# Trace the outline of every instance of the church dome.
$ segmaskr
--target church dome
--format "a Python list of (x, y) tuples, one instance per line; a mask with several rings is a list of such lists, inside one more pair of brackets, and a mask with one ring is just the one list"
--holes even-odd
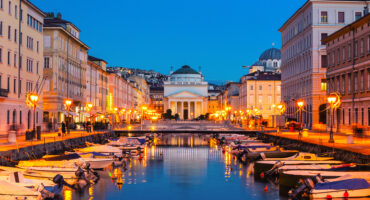
[(275, 48), (271, 48), (269, 49), (268, 49), (262, 53), (259, 59), (260, 61), (263, 60), (270, 60), (268, 59), (275, 60), (273, 59), (280, 60), (281, 58), (281, 51), (279, 49)]
[(185, 65), (181, 67), (181, 68), (177, 70), (172, 74), (198, 74), (200, 73), (196, 71), (189, 66), (187, 65)]

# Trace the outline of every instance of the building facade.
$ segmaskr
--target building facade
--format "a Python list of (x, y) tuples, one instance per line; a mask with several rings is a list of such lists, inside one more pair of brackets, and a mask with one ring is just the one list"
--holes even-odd
[[(339, 95), (342, 103), (334, 115), (334, 122), (333, 126), (337, 132), (351, 132), (353, 123), (354, 124), (361, 126), (369, 132), (370, 122), (370, 15), (367, 15), (362, 18), (332, 34), (325, 39), (327, 50), (328, 59), (327, 78), (327, 88), (328, 94), (335, 93)], [(330, 127), (332, 121), (328, 120), (328, 127)]]
[(281, 51), (282, 57), (282, 64), (281, 68), (282, 78), (282, 97), (287, 109), (286, 112), (287, 117), (298, 119), (297, 116), (297, 107), (296, 102), (302, 99), (305, 103), (304, 107), (303, 122), (304, 126), (308, 128), (321, 128), (326, 122), (326, 78), (327, 58), (326, 47), (323, 41), (328, 35), (333, 33), (348, 24), (361, 17), (365, 6), (367, 6), (366, 1), (352, 1), (340, 0), (336, 1), (322, 0), (308, 0), (305, 4), (294, 13), (280, 28), (282, 45)]
[(168, 80), (164, 82), (164, 110), (171, 109), (173, 114), (179, 114), (180, 118), (185, 120), (192, 119), (196, 118), (203, 114), (206, 114), (208, 106), (207, 107), (208, 99), (208, 83), (204, 81), (204, 76), (199, 72), (198, 72), (186, 65), (176, 71), (170, 74)]
[[(19, 1), (1, 1), (0, 8), (0, 68), (2, 69), (0, 73), (0, 109), (4, 112), (0, 120), (0, 134), (7, 134), (9, 127), (13, 124), (20, 128), (19, 130), (24, 133), (28, 129), (32, 129), (34, 121), (38, 127), (42, 122), (42, 100), (40, 91), (43, 81), (42, 64), (43, 66), (43, 26), (45, 14), (38, 8), (30, 2), (25, 0)], [(37, 105), (36, 114), (34, 119), (31, 107), (27, 106), (26, 101), (26, 95), (31, 92), (40, 94), (39, 101)]]
[(276, 73), (270, 72), (258, 72), (246, 75), (241, 78), (240, 91), (239, 93), (240, 97), (240, 107), (243, 112), (247, 112), (249, 109), (250, 114), (256, 116), (262, 115), (262, 117), (268, 124), (268, 126), (273, 126), (275, 123), (275, 116), (279, 114), (276, 106), (280, 103), (281, 99), (281, 75)]
[(92, 115), (107, 113), (108, 87), (108, 74), (106, 71), (107, 62), (102, 59), (91, 56), (88, 56), (88, 63), (86, 73), (86, 96), (85, 101), (93, 104), (93, 107), (91, 111)]
[(150, 91), (151, 105), (152, 109), (156, 111), (158, 113), (163, 113), (165, 112), (164, 108), (164, 104), (163, 100), (164, 96), (164, 88), (162, 87), (150, 87)]

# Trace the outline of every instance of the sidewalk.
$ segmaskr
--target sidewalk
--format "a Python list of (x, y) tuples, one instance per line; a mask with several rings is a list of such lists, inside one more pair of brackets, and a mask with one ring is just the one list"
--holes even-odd
[[(307, 133), (309, 134), (305, 136), (304, 137), (302, 133), (302, 141), (314, 144), (337, 148), (366, 155), (370, 155), (370, 138), (366, 137), (367, 138), (363, 138), (353, 137), (353, 144), (348, 144), (347, 141), (347, 136), (342, 134), (338, 135), (339, 134), (334, 134), (334, 139), (335, 143), (328, 143), (328, 141), (330, 137), (329, 133), (325, 132), (311, 132), (313, 131)], [(298, 140), (298, 132), (281, 132), (280, 134), (276, 134), (276, 132), (272, 132), (268, 133), (265, 133), (265, 134), (277, 136), (291, 139), (295, 140)]]
[(8, 138), (0, 138), (0, 151), (6, 151), (25, 147), (35, 145), (47, 143), (59, 141), (75, 138), (91, 135), (97, 134), (101, 134), (106, 133), (102, 131), (100, 132), (87, 133), (86, 131), (71, 131), (69, 135), (63, 136), (58, 136), (58, 133), (42, 133), (41, 136), (41, 140), (37, 141), (26, 141), (25, 139), (25, 135), (21, 135), (17, 136), (17, 142), (12, 144), (8, 143)]

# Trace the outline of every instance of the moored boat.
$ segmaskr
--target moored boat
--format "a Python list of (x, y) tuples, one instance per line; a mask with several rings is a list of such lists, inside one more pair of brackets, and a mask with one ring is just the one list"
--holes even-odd
[(338, 198), (349, 197), (353, 198), (364, 197), (369, 197), (370, 195), (370, 184), (365, 179), (361, 179), (359, 178), (357, 179), (350, 179), (338, 181), (330, 182), (319, 183), (315, 184), (314, 188), (311, 190), (310, 195), (312, 199), (327, 199), (328, 196), (331, 196), (333, 198)]

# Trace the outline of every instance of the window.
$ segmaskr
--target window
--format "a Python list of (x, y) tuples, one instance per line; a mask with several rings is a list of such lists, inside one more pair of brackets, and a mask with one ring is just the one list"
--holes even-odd
[(14, 42), (17, 42), (17, 29), (15, 29), (14, 32)]
[[(0, 21), (0, 36), (4, 35), (3, 34), (3, 23), (4, 22)], [(0, 0), (0, 1), (1, 1), (2, 0)]]
[[(50, 58), (48, 57), (44, 57), (44, 67), (45, 69), (49, 69), (50, 67)], [(251, 90), (253, 90), (253, 86), (251, 86)]]
[(355, 41), (354, 46), (354, 58), (357, 58), (358, 56), (358, 41)]
[(11, 1), (9, 1), (8, 6), (9, 6), (8, 8), (8, 12), (11, 16), (11, 9), (12, 5), (11, 7)]
[(14, 54), (14, 67), (18, 67), (16, 66), (17, 60), (17, 54)]
[(9, 93), (10, 90), (10, 77), (8, 77), (7, 80), (7, 89)]
[(345, 47), (343, 47), (342, 52), (342, 58), (343, 64), (346, 60), (346, 54)]
[(27, 71), (29, 72), (33, 72), (33, 60), (32, 60), (28, 58), (27, 59)]
[(328, 21), (328, 15), (327, 11), (321, 11), (321, 23), (327, 23)]
[(274, 68), (277, 68), (278, 66), (278, 62), (274, 62), (273, 65)]
[(272, 96), (268, 96), (268, 103), (271, 104), (272, 102)]
[(328, 37), (328, 33), (321, 33), (321, 44), (324, 45), (325, 45), (325, 41), (324, 40)]
[(364, 108), (361, 108), (361, 124), (364, 125)]
[(327, 83), (326, 79), (321, 79), (321, 91), (326, 91), (327, 89)]
[(358, 108), (355, 108), (355, 123), (358, 123)]
[(355, 12), (355, 20), (357, 20), (361, 18), (362, 16), (362, 12)]
[(338, 12), (338, 23), (345, 23), (345, 13), (343, 12)]
[(28, 36), (27, 37), (27, 48), (33, 50), (33, 38)]
[(268, 90), (271, 91), (272, 87), (271, 85), (268, 85)]
[(13, 84), (14, 88), (13, 86), (13, 92), (16, 93), (16, 83), (17, 79), (14, 79)]
[(337, 53), (337, 65), (341, 64), (340, 63), (340, 54), (341, 56), (340, 52), (340, 48), (338, 48)]
[(351, 55), (352, 57), (351, 53), (352, 49), (351, 43), (348, 47), (348, 60), (351, 60)]
[(9, 50), (8, 52), (8, 57), (7, 55), (8, 61), (8, 65), (10, 66), (11, 65), (10, 56), (11, 58), (10, 54), (11, 54)]
[(360, 44), (360, 56), (364, 56), (364, 39), (361, 39)]
[(2, 48), (0, 48), (0, 63), (2, 63)]
[(36, 62), (36, 73), (39, 74), (39, 62)]
[(360, 86), (361, 92), (364, 92), (365, 78), (364, 72), (363, 69), (360, 73)]
[(19, 116), (19, 123), (22, 124), (22, 111), (20, 111)]
[(39, 41), (37, 41), (36, 45), (37, 43), (37, 52), (39, 52)]
[(11, 40), (11, 26), (8, 26), (8, 39)]
[(15, 11), (14, 9), (15, 13), (14, 11), (15, 15), (16, 20), (18, 18), (17, 14), (18, 16), (18, 9), (16, 4), (15, 7)]
[(19, 42), (22, 46), (22, 44), (23, 38), (22, 40), (23, 36), (22, 38), (23, 34), (24, 33), (20, 32), (19, 38)]
[(262, 90), (262, 85), (259, 85), (259, 90)]
[(33, 90), (33, 83), (29, 81), (27, 81), (26, 84), (26, 92), (32, 92)]
[(348, 94), (350, 94), (352, 90), (352, 79), (351, 74), (348, 74)]
[(19, 64), (19, 68), (22, 69), (22, 56), (20, 56), (19, 59), (20, 59)]
[(351, 114), (351, 109), (349, 109), (348, 116), (349, 121), (348, 119), (348, 125), (351, 125), (351, 118), (352, 112)]
[(253, 90), (253, 85), (251, 85), (250, 88), (250, 90)]
[(3, 9), (3, 0), (0, 0), (0, 9)]
[(262, 103), (262, 95), (259, 95), (258, 98), (258, 103)]
[(343, 108), (342, 113), (342, 122), (344, 126), (345, 123), (345, 110)]

